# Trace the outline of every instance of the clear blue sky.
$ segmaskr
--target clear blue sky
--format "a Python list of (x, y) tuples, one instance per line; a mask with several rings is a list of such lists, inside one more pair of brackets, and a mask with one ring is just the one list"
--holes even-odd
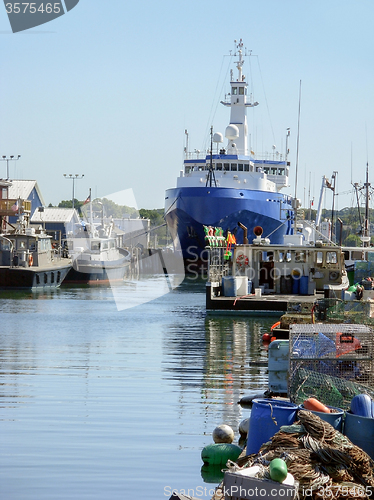
[[(71, 182), (64, 180), (63, 173), (78, 173), (86, 176), (76, 184), (76, 198), (85, 199), (91, 186), (95, 197), (132, 187), (139, 208), (163, 208), (165, 189), (174, 186), (183, 160), (184, 130), (189, 129), (191, 149), (203, 149), (210, 124), (223, 133), (228, 121), (228, 111), (217, 103), (229, 89), (225, 74), (228, 58), (223, 58), (234, 46), (233, 40), (242, 38), (245, 46), (259, 57), (252, 58), (254, 98), (260, 102), (249, 122), (257, 150), (270, 150), (274, 143), (281, 152), (285, 149), (286, 128), (291, 127), (291, 186), (288, 192), (294, 193), (299, 85), (302, 80), (298, 197), (307, 202), (309, 184), (317, 200), (322, 176), (338, 171), (338, 188), (337, 207), (342, 208), (353, 203), (351, 188), (351, 150), (354, 182), (364, 181), (366, 160), (374, 166), (373, 134), (374, 130), (374, 36), (373, 32), (374, 4), (373, 0), (258, 0), (173, 2), (169, 1), (80, 0), (79, 4), (67, 14), (49, 23), (22, 33), (12, 34), (5, 9), (0, 5), (1, 88), (0, 101), (0, 155), (22, 154), (21, 160), (10, 165), (11, 178), (37, 179), (47, 205), (71, 198)], [(0, 162), (0, 177), (5, 177), (5, 162)], [(332, 206), (330, 194), (324, 206)], [(248, 63), (243, 72), (248, 75)], [(258, 70), (259, 60), (262, 80)]]

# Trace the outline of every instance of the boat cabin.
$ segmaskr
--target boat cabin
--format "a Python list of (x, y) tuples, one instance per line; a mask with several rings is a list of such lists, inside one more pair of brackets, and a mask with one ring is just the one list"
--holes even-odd
[(298, 291), (297, 282), (307, 284), (308, 288), (307, 294), (312, 294), (316, 291), (323, 291), (325, 285), (341, 285), (345, 276), (344, 255), (340, 248), (332, 246), (311, 246), (253, 245), (239, 245), (234, 249), (232, 273), (233, 276), (247, 276), (255, 288), (263, 287), (265, 293), (290, 294)]

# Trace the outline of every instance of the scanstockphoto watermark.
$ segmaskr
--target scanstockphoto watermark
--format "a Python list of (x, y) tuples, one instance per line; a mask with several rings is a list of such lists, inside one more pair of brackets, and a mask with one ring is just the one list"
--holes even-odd
[(174, 489), (169, 486), (164, 486), (164, 496), (169, 497), (174, 494), (175, 495), (180, 494), (197, 498), (202, 497), (213, 497), (218, 500), (218, 499), (231, 498), (231, 497), (238, 498), (266, 499), (273, 498), (278, 498), (291, 499), (295, 498), (295, 489), (291, 487), (285, 488), (281, 487), (273, 488), (262, 488), (256, 486), (252, 488), (244, 488), (243, 486), (235, 485), (229, 486), (231, 487), (213, 488), (208, 489), (207, 487), (199, 486), (185, 490), (183, 489), (178, 490)]
[(5, 7), (13, 33), (21, 32), (52, 21), (57, 18), (62, 16), (74, 8), (79, 2), (79, 0), (59, 0), (55, 1), (37, 0), (30, 2), (23, 2), (12, 0), (4, 0)]

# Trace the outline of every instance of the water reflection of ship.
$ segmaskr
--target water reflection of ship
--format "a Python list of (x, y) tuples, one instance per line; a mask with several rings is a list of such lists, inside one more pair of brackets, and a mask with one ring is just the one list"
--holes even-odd
[[(253, 359), (260, 359), (264, 353), (261, 340), (263, 327), (263, 321), (259, 322), (255, 319), (211, 318), (207, 317), (205, 324), (207, 346), (204, 375), (204, 390), (206, 398), (213, 401), (219, 399), (224, 405), (221, 420), (237, 431), (240, 421), (248, 415), (242, 415), (237, 407), (237, 403), (246, 391), (266, 388), (267, 380), (266, 369), (256, 366), (250, 366), (249, 361)], [(217, 365), (217, 360), (222, 361)], [(220, 392), (216, 392), (217, 388)]]
[(248, 417), (248, 410), (244, 410), (236, 403), (249, 391), (261, 392), (261, 388), (266, 388), (267, 382), (266, 368), (249, 364), (253, 360), (268, 359), (262, 344), (262, 334), (269, 329), (274, 319), (256, 318), (206, 317), (203, 330), (200, 321), (186, 328), (183, 320), (197, 314), (195, 308), (184, 307), (179, 313), (181, 324), (166, 332), (165, 345), (167, 349), (167, 355), (164, 366), (165, 377), (174, 379), (179, 387), (179, 417), (189, 411), (191, 407), (190, 395), (196, 393), (196, 388), (200, 388), (202, 403), (199, 411), (204, 414), (205, 435), (210, 435), (217, 423), (224, 423), (231, 426), (237, 435), (239, 424), (243, 419)]

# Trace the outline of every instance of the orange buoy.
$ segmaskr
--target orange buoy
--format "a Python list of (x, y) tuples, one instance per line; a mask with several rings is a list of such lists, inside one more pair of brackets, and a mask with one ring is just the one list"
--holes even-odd
[(263, 342), (270, 342), (271, 339), (271, 335), (268, 333), (264, 333), (262, 337)]
[(306, 400), (305, 400), (303, 404), (304, 408), (308, 410), (325, 413), (330, 413), (330, 409), (323, 404), (321, 402), (314, 398), (310, 398)]
[(278, 339), (274, 336), (272, 336), (270, 342), (272, 342)]

